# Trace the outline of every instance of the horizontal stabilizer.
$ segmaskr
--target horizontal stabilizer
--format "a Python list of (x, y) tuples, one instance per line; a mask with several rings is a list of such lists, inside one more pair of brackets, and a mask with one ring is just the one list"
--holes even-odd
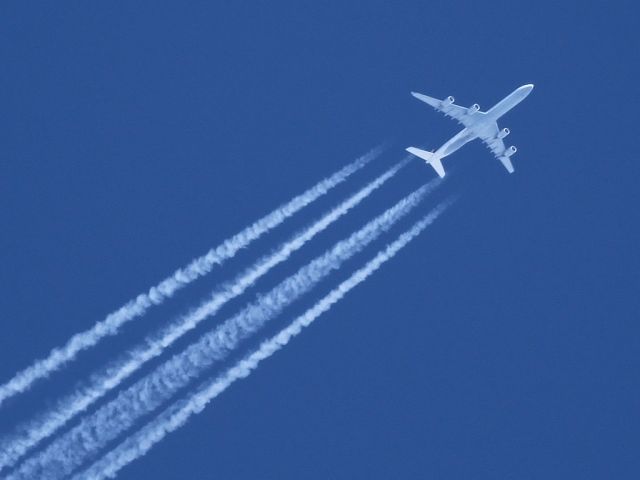
[(433, 153), (413, 147), (408, 147), (406, 150), (410, 153), (424, 160), (433, 167), (437, 174), (442, 178), (445, 174), (444, 168), (441, 161), (441, 157)]

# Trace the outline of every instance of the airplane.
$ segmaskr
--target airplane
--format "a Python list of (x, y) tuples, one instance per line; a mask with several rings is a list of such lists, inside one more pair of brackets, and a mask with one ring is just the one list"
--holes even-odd
[(452, 96), (439, 100), (419, 93), (411, 92), (414, 97), (428, 104), (438, 111), (456, 120), (465, 128), (435, 151), (430, 152), (409, 146), (406, 150), (424, 160), (433, 167), (440, 177), (444, 177), (445, 173), (441, 160), (456, 151), (468, 142), (478, 138), (488, 147), (509, 173), (513, 173), (514, 169), (510, 158), (517, 150), (515, 146), (505, 147), (503, 140), (510, 132), (508, 128), (499, 129), (497, 120), (523, 100), (530, 93), (534, 86), (533, 84), (527, 84), (518, 88), (486, 112), (481, 112), (479, 104), (474, 104), (468, 108), (456, 105)]

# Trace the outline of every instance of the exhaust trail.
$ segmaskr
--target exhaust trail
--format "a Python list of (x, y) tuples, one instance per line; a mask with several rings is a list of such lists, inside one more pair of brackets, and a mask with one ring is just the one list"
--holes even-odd
[(145, 314), (148, 309), (154, 305), (159, 305), (187, 285), (210, 272), (213, 267), (222, 263), (294, 214), (346, 180), (380, 154), (383, 148), (377, 147), (267, 215), (225, 241), (202, 256), (195, 259), (187, 266), (179, 269), (170, 276), (107, 316), (92, 327), (71, 337), (64, 346), (53, 349), (47, 357), (36, 361), (30, 366), (16, 374), (11, 380), (0, 386), (0, 406), (7, 399), (28, 389), (38, 380), (46, 377), (74, 359), (78, 353), (95, 345), (105, 337), (115, 335), (123, 324)]
[(344, 240), (338, 242), (330, 249), (303, 267), (235, 315), (168, 360), (149, 374), (118, 394), (114, 400), (102, 406), (91, 415), (82, 419), (78, 425), (62, 435), (41, 452), (28, 459), (13, 472), (7, 479), (55, 479), (67, 476), (131, 427), (144, 416), (150, 414), (201, 375), (217, 361), (223, 359), (244, 339), (256, 332), (268, 321), (282, 312), (285, 307), (310, 290), (321, 280), (391, 227), (420, 203), (441, 181), (436, 179), (413, 192)]
[(452, 199), (441, 204), (385, 248), (363, 267), (359, 269), (303, 314), (274, 336), (262, 343), (259, 348), (241, 360), (213, 381), (203, 383), (195, 393), (185, 399), (176, 402), (165, 410), (152, 421), (136, 433), (128, 438), (83, 472), (73, 477), (73, 480), (100, 480), (114, 477), (123, 467), (144, 455), (166, 436), (184, 425), (192, 415), (199, 413), (213, 400), (237, 380), (247, 377), (258, 367), (260, 363), (288, 344), (290, 340), (311, 324), (322, 314), (326, 312), (352, 289), (364, 281), (438, 218), (451, 204)]
[(302, 231), (296, 234), (272, 253), (264, 256), (234, 279), (215, 290), (208, 300), (158, 333), (147, 338), (142, 345), (129, 351), (102, 371), (93, 375), (87, 384), (81, 386), (38, 418), (19, 427), (14, 435), (4, 439), (0, 444), (0, 470), (14, 464), (26, 453), (41, 441), (54, 433), (71, 419), (86, 409), (109, 391), (116, 387), (150, 360), (158, 356), (168, 347), (207, 318), (215, 314), (224, 304), (241, 294), (275, 266), (287, 260), (291, 254), (301, 248), (309, 241), (351, 210), (398, 173), (412, 158), (406, 157)]

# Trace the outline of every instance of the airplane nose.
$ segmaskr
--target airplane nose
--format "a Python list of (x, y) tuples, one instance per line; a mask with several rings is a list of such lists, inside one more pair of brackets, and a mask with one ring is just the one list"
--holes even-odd
[(529, 95), (532, 90), (534, 86), (533, 84), (525, 84), (518, 88), (517, 91), (519, 93), (519, 97), (522, 99)]

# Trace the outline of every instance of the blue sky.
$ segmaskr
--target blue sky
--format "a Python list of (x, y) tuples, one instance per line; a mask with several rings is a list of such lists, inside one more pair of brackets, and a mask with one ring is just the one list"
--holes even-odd
[[(376, 145), (389, 141), (386, 153), (357, 176), (160, 309), (155, 310), (27, 394), (5, 404), (0, 411), (1, 433), (43, 408), (110, 357), (202, 298), (209, 290), (403, 157), (404, 146), (414, 144), (434, 149), (457, 132), (457, 126), (410, 97), (411, 90), (487, 108), (521, 84), (535, 83), (534, 92), (499, 123), (511, 129), (516, 174), (508, 175), (480, 144), (472, 143), (444, 162), (456, 172), (439, 193), (463, 195), (456, 206), (380, 271), (248, 378), (233, 386), (204, 412), (121, 473), (119, 478), (479, 478), (637, 478), (639, 417), (638, 354), (638, 163), (632, 153), (636, 147), (638, 8), (633, 2), (242, 2), (132, 2), (108, 3), (5, 2), (0, 8), (0, 253), (0, 380), (5, 380), (182, 265)], [(417, 158), (376, 195), (275, 271), (223, 313), (230, 314), (435, 175)], [(285, 325), (419, 217), (418, 211), (281, 316), (264, 334)]]

